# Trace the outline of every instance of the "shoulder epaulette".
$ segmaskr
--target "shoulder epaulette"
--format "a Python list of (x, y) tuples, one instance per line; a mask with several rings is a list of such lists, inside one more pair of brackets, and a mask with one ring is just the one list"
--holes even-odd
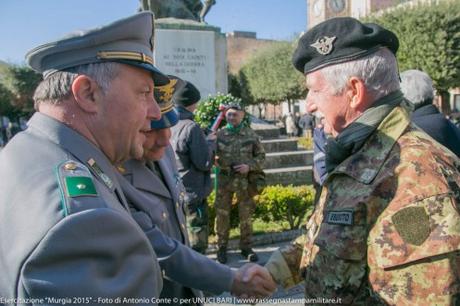
[[(56, 174), (60, 189), (62, 206), (64, 213), (64, 217), (81, 210), (79, 205), (73, 205), (74, 199), (82, 197), (98, 197), (98, 193), (95, 186), (92, 175), (88, 168), (81, 163), (74, 160), (68, 160), (56, 166)], [(84, 209), (91, 208), (88, 207)]]

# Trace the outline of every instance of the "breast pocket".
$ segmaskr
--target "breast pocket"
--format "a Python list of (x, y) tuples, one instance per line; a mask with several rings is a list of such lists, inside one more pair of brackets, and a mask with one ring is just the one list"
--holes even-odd
[(141, 211), (147, 215), (150, 219), (153, 225), (159, 227), (165, 233), (168, 228), (168, 222), (169, 214), (167, 209), (165, 205), (161, 199), (154, 197), (149, 196), (147, 201), (143, 203), (142, 207), (137, 207), (137, 209)]
[(247, 140), (249, 141), (244, 141), (241, 143), (240, 152), (242, 157), (245, 158), (243, 157), (249, 158), (249, 159), (253, 157), (253, 141), (251, 140)]

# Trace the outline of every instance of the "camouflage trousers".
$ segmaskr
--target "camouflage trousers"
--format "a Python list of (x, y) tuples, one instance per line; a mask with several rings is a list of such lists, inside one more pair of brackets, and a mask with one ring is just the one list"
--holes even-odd
[(228, 243), (230, 227), (230, 215), (233, 197), (235, 194), (238, 207), (240, 231), (240, 249), (246, 249), (251, 247), (252, 227), (252, 215), (254, 211), (254, 203), (252, 198), (248, 194), (248, 181), (246, 177), (230, 176), (220, 174), (218, 177), (218, 186), (215, 200), (216, 218), (215, 226), (217, 235), (217, 243), (219, 248), (226, 248)]
[(187, 213), (187, 226), (189, 237), (191, 247), (198, 252), (204, 254), (208, 246), (208, 236), (209, 232), (208, 223), (208, 208), (207, 199), (196, 201), (193, 203), (188, 204)]

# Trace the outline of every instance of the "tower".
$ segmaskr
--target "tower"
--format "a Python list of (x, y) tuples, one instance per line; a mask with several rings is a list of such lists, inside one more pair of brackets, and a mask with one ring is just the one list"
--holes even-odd
[(351, 0), (308, 0), (308, 29), (321, 22), (329, 18), (347, 16), (352, 16), (351, 7)]

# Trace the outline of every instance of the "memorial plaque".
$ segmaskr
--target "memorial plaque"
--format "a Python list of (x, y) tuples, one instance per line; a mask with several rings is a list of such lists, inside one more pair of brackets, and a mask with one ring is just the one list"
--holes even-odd
[[(210, 95), (214, 95), (218, 92), (227, 93), (226, 58), (226, 45), (224, 36), (214, 31), (186, 30), (185, 29), (155, 29), (155, 50), (154, 55), (155, 65), (164, 73), (175, 75), (191, 82), (199, 89), (203, 99)], [(222, 40), (224, 40), (224, 47), (222, 47)]]

